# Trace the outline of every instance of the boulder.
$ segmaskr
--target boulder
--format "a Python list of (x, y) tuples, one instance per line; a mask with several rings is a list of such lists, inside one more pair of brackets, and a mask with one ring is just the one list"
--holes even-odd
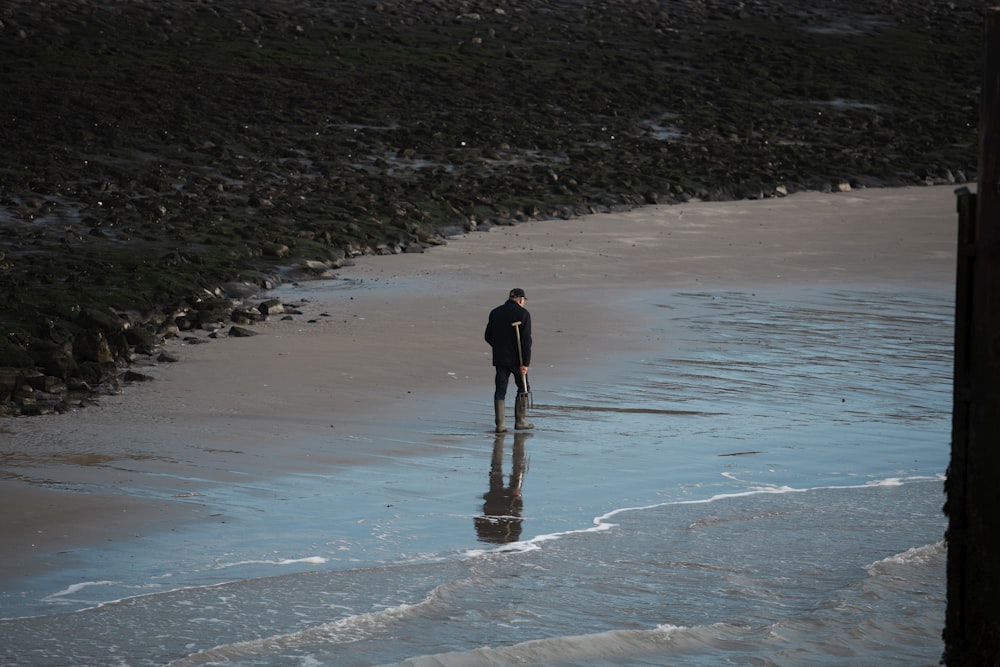
[(23, 381), (23, 370), (19, 368), (7, 367), (0, 367), (0, 393), (11, 393), (17, 390), (21, 385)]
[(79, 360), (105, 364), (114, 362), (114, 357), (106, 336), (102, 330), (95, 328), (85, 331), (74, 340), (73, 348), (75, 357)]
[(62, 351), (55, 351), (44, 358), (40, 366), (49, 375), (64, 379), (67, 379), (78, 374), (78, 364), (70, 352)]
[(228, 336), (233, 337), (249, 337), (256, 336), (257, 332), (242, 327), (236, 326), (232, 326), (228, 332)]
[(137, 353), (145, 355), (152, 355), (155, 349), (157, 343), (155, 335), (144, 327), (131, 327), (124, 331), (125, 341), (134, 348)]
[(49, 394), (65, 394), (67, 387), (63, 379), (35, 371), (27, 373), (24, 378), (25, 384), (29, 385), (37, 392), (43, 392)]
[(258, 305), (257, 309), (264, 317), (280, 314), (285, 312), (285, 309), (282, 303), (277, 299), (268, 299)]

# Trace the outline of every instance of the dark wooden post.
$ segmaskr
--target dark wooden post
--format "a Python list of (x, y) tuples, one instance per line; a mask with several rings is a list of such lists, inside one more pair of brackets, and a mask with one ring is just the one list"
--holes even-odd
[(1000, 8), (988, 8), (985, 13), (984, 62), (979, 135), (979, 178), (977, 195), (965, 194), (958, 197), (959, 218), (952, 451), (946, 486), (948, 525), (947, 601), (944, 663), (950, 667), (1000, 666), (1000, 117)]

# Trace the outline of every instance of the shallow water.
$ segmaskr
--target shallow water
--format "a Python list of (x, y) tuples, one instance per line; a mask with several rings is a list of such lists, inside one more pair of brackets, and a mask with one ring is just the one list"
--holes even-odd
[(945, 603), (942, 478), (949, 456), (952, 294), (930, 290), (883, 291), (846, 287), (744, 292), (669, 292), (645, 294), (631, 305), (650, 323), (649, 338), (670, 356), (615, 352), (615, 370), (569, 386), (533, 387), (535, 432), (496, 437), (483, 431), (489, 400), (449, 400), (448, 412), (426, 417), (399, 445), (420, 444), (427, 454), (341, 469), (317, 467), (314, 472), (207, 492), (239, 531), (205, 527), (81, 554), (78, 568), (34, 579), (23, 589), (0, 596), (3, 664), (200, 665), (721, 665), (936, 665), (940, 656)]

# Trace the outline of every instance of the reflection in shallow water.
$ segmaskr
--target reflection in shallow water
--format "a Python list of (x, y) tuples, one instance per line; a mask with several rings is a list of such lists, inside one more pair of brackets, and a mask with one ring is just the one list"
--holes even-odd
[(505, 485), (503, 471), (505, 433), (496, 435), (493, 446), (489, 478), (489, 490), (484, 494), (483, 515), (475, 517), (474, 521), (478, 539), (483, 542), (504, 544), (518, 541), (521, 535), (523, 522), (522, 513), (523, 505), (522, 486), (526, 470), (525, 441), (529, 434), (525, 433), (514, 434), (512, 470)]

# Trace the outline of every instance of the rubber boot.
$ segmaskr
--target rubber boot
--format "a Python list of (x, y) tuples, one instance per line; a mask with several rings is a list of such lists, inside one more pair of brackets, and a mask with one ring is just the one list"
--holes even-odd
[(524, 430), (534, 428), (534, 424), (527, 422), (525, 418), (527, 410), (528, 394), (518, 394), (515, 400), (515, 430)]
[(496, 434), (497, 433), (504, 433), (508, 430), (505, 425), (505, 400), (494, 400)]

